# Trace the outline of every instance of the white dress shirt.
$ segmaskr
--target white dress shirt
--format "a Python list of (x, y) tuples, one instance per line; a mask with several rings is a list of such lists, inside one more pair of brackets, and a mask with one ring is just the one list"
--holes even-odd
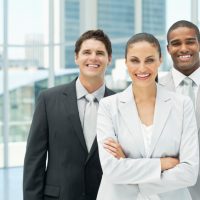
[[(185, 78), (186, 77), (185, 75), (174, 68), (172, 68), (172, 74), (174, 82), (176, 92), (178, 93), (182, 93), (182, 92), (183, 86), (182, 88), (181, 83)], [(196, 106), (196, 102), (198, 89), (200, 86), (200, 67), (190, 75), (188, 77), (193, 80), (194, 84), (193, 85), (195, 97), (195, 104)]]
[[(149, 126), (147, 126), (141, 122), (141, 128), (143, 136), (144, 142), (145, 147), (146, 157), (149, 157), (149, 154), (151, 142), (153, 131), (153, 124)], [(155, 195), (147, 196), (145, 196), (140, 193), (139, 194), (137, 197), (137, 200), (160, 200), (159, 196)]]
[[(88, 93), (88, 91), (84, 87), (80, 81), (79, 77), (76, 81), (76, 87), (77, 101), (79, 113), (79, 115), (82, 127), (83, 127), (84, 116), (86, 104), (87, 103), (85, 98), (85, 95), (89, 94)], [(104, 97), (105, 89), (105, 82), (99, 89), (92, 93), (95, 97), (98, 100), (94, 103), (99, 104), (100, 99)]]

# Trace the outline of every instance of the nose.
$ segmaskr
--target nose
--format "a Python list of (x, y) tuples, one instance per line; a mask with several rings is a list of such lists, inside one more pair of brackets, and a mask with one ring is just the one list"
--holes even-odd
[(145, 63), (141, 62), (139, 65), (139, 69), (141, 72), (145, 71)]
[(182, 44), (180, 48), (180, 51), (183, 52), (188, 52), (188, 49), (186, 44)]
[(96, 60), (97, 56), (95, 52), (92, 52), (90, 55), (90, 59), (95, 60)]

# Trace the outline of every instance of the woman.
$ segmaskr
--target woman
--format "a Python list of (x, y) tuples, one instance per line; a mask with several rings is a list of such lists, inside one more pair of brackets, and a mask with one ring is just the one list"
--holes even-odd
[[(126, 45), (125, 56), (125, 61), (132, 83), (126, 90), (110, 97), (105, 98), (100, 102), (98, 114), (97, 127), (97, 135), (101, 165), (103, 170), (103, 175), (97, 198), (97, 200), (190, 200), (191, 198), (187, 187), (195, 184), (198, 172), (198, 142), (197, 129), (193, 105), (189, 97), (185, 97), (168, 91), (156, 84), (155, 78), (158, 72), (158, 68), (162, 62), (161, 53), (161, 49), (158, 41), (153, 35), (146, 33), (139, 33), (130, 38)], [(118, 146), (114, 143), (119, 142)], [(123, 150), (119, 149), (119, 145)]]

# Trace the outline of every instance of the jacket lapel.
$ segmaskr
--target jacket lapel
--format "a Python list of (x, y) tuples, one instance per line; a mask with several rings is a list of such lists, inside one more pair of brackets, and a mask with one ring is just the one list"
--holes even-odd
[(157, 88), (157, 94), (155, 107), (154, 116), (154, 125), (152, 137), (151, 141), (151, 145), (149, 153), (149, 158), (153, 152), (158, 141), (160, 136), (161, 136), (163, 129), (169, 116), (169, 114), (171, 110), (171, 100), (169, 96), (166, 96), (166, 94), (158, 85)]
[[(159, 84), (166, 87), (168, 89), (172, 91), (175, 91), (175, 88), (173, 78), (171, 70), (166, 76), (160, 79), (159, 80)], [(197, 122), (198, 130), (200, 130), (200, 88), (199, 86), (197, 95), (196, 108), (196, 118)]]
[(199, 86), (197, 95), (196, 108), (196, 117), (198, 129), (199, 133), (200, 131), (200, 88)]
[(84, 150), (87, 152), (87, 149), (83, 133), (83, 131), (80, 120), (79, 115), (78, 107), (77, 104), (77, 100), (75, 84), (76, 80), (75, 80), (70, 84), (68, 85), (62, 95), (63, 99), (63, 103), (65, 108), (65, 110), (67, 113), (67, 115), (73, 126), (76, 134)]
[(137, 108), (134, 99), (132, 91), (132, 83), (126, 90), (119, 95), (119, 111), (130, 133), (133, 137), (133, 145), (137, 145), (140, 153), (141, 153), (142, 157), (146, 157), (145, 156), (144, 142), (141, 130), (140, 121), (138, 115)]

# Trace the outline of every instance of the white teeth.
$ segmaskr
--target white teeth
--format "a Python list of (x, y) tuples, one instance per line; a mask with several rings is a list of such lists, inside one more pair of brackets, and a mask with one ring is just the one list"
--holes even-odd
[(178, 57), (183, 58), (190, 58), (192, 56), (190, 55), (181, 55)]
[(141, 78), (144, 78), (149, 76), (151, 74), (137, 74), (135, 75)]
[(89, 64), (86, 66), (91, 67), (93, 67), (96, 68), (100, 66), (97, 64)]

